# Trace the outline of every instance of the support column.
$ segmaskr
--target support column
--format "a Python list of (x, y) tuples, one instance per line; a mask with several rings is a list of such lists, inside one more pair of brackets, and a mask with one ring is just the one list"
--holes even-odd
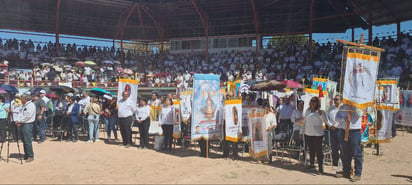
[(120, 34), (121, 34), (120, 51), (120, 61), (122, 65), (124, 65), (123, 54), (123, 36), (124, 32), (123, 27)]
[(312, 41), (313, 40), (312, 37), (312, 32), (313, 16), (313, 8), (314, 0), (311, 0), (310, 11), (309, 29), (309, 49), (310, 59), (310, 63), (312, 63), (312, 56), (313, 54), (312, 55), (313, 50)]
[(61, 0), (57, 0), (56, 15), (56, 27), (55, 34), (57, 54), (57, 57), (59, 57), (60, 44), (59, 41), (59, 16), (60, 10)]
[(199, 16), (200, 16), (200, 21), (201, 19), (202, 26), (204, 30), (206, 39), (206, 43), (205, 54), (206, 62), (209, 63), (208, 56), (208, 34), (209, 26), (208, 21), (209, 23), (209, 16), (205, 13), (206, 12), (197, 5), (196, 0), (191, 0), (192, 4), (196, 10)]
[(355, 32), (353, 26), (351, 29), (352, 33), (352, 35), (351, 33), (352, 39), (351, 38), (352, 42), (355, 42)]
[(401, 30), (401, 26), (400, 21), (397, 21), (397, 39), (399, 39), (401, 35), (401, 31), (399, 30)]
[(260, 41), (259, 43), (259, 16), (258, 11), (256, 7), (255, 0), (251, 0), (252, 7), (253, 11), (254, 19), (255, 28), (256, 40), (256, 50), (255, 53), (257, 58), (259, 54)]
[(368, 19), (369, 24), (368, 27), (368, 45), (372, 45), (373, 38), (371, 37), (373, 37), (372, 34), (373, 34), (372, 32), (373, 22), (372, 17), (373, 7), (372, 0), (370, 0), (368, 1), (369, 5), (368, 7), (369, 9), (369, 19), (368, 17), (369, 21)]

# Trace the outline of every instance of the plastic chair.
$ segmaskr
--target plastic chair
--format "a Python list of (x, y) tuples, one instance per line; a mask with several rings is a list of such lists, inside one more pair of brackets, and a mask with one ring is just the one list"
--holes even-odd
[[(298, 141), (296, 137), (296, 134), (299, 134), (299, 131), (293, 131), (289, 139), (288, 145), (284, 146), (284, 150), (288, 153), (288, 158), (291, 159), (291, 153), (293, 153), (297, 152), (298, 154), (298, 159), (299, 163), (301, 160), (301, 156), (303, 159), (304, 165), (306, 165), (306, 154), (305, 143), (305, 139), (303, 136), (301, 142)], [(283, 152), (282, 154), (282, 161), (283, 159)], [(290, 160), (289, 161), (290, 163)]]
[(328, 158), (331, 166), (333, 165), (332, 162), (332, 153), (330, 137), (330, 131), (328, 130), (324, 130), (324, 136), (322, 146), (322, 151), (324, 156), (323, 161), (324, 166), (326, 161)]

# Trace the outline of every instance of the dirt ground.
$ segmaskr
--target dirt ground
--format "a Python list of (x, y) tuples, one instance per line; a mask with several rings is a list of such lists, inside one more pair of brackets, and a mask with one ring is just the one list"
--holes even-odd
[[(211, 149), (210, 159), (198, 157), (198, 147), (181, 149), (178, 145), (175, 150), (170, 152), (159, 152), (152, 150), (143, 150), (136, 147), (126, 148), (117, 144), (108, 144), (103, 141), (95, 143), (88, 143), (81, 141), (76, 143), (55, 141), (49, 139), (41, 144), (33, 143), (35, 158), (34, 162), (20, 164), (16, 143), (10, 143), (10, 149), (11, 157), (9, 163), (6, 162), (6, 151), (3, 151), (0, 163), (0, 183), (11, 184), (33, 183), (38, 184), (151, 184), (236, 184), (334, 184), (345, 184), (352, 183), (347, 179), (333, 177), (337, 169), (327, 165), (324, 175), (315, 175), (314, 173), (305, 171), (303, 166), (285, 156), (283, 162), (280, 156), (275, 156), (272, 164), (259, 164), (249, 157), (243, 157), (239, 160), (223, 159), (221, 153)], [(390, 144), (381, 144), (382, 156), (373, 155), (374, 149), (365, 147), (364, 156), (363, 175), (360, 184), (412, 184), (406, 180), (412, 176), (412, 159), (410, 155), (412, 151), (412, 133), (400, 131)], [(8, 149), (5, 144), (3, 149)], [(22, 143), (19, 147), (22, 151)]]

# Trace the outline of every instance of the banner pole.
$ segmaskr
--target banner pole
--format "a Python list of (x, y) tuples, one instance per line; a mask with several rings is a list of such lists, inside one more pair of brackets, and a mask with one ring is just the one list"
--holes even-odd
[(349, 111), (346, 122), (347, 123), (345, 131), (345, 136), (344, 141), (348, 141), (349, 134), (350, 128), (350, 123), (352, 111)]
[(208, 158), (209, 150), (209, 140), (206, 140), (206, 158)]

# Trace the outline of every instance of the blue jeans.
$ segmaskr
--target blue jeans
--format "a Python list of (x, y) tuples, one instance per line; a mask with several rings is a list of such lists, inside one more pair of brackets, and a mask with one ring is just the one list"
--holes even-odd
[(99, 115), (90, 115), (88, 116), (89, 130), (89, 140), (94, 140), (99, 138)]
[(24, 156), (26, 160), (29, 157), (34, 157), (34, 154), (32, 144), (32, 139), (33, 127), (33, 123), (29, 123), (31, 124), (23, 124), (21, 127), (21, 134), (23, 143), (24, 151), (25, 155)]
[(342, 161), (343, 160), (342, 149), (343, 146), (342, 145), (343, 141), (341, 135), (343, 134), (344, 136), (344, 130), (342, 129), (336, 129), (334, 130), (330, 129), (330, 139), (331, 143), (330, 143), (332, 151), (332, 160), (333, 166), (338, 166), (339, 157)]
[(46, 137), (45, 132), (46, 134), (46, 118), (45, 120), (43, 116), (41, 120), (37, 120), (36, 118), (35, 125), (35, 130), (36, 132), (34, 133), (34, 137), (39, 136), (40, 141), (44, 141)]
[(117, 117), (113, 116), (115, 117), (106, 117), (104, 118), (106, 126), (107, 134), (107, 138), (110, 139), (111, 137), (111, 132), (112, 130), (115, 138), (116, 139), (118, 139), (117, 132), (116, 128), (115, 127), (117, 121)]
[[(344, 174), (350, 174), (352, 157), (354, 158), (355, 162), (355, 176), (359, 176), (359, 178), (362, 174), (362, 159), (361, 140), (361, 136), (360, 129), (355, 129), (357, 130), (350, 130), (349, 133), (348, 141), (343, 141), (343, 168)], [(341, 138), (345, 139), (344, 138), (344, 133), (343, 133)]]

